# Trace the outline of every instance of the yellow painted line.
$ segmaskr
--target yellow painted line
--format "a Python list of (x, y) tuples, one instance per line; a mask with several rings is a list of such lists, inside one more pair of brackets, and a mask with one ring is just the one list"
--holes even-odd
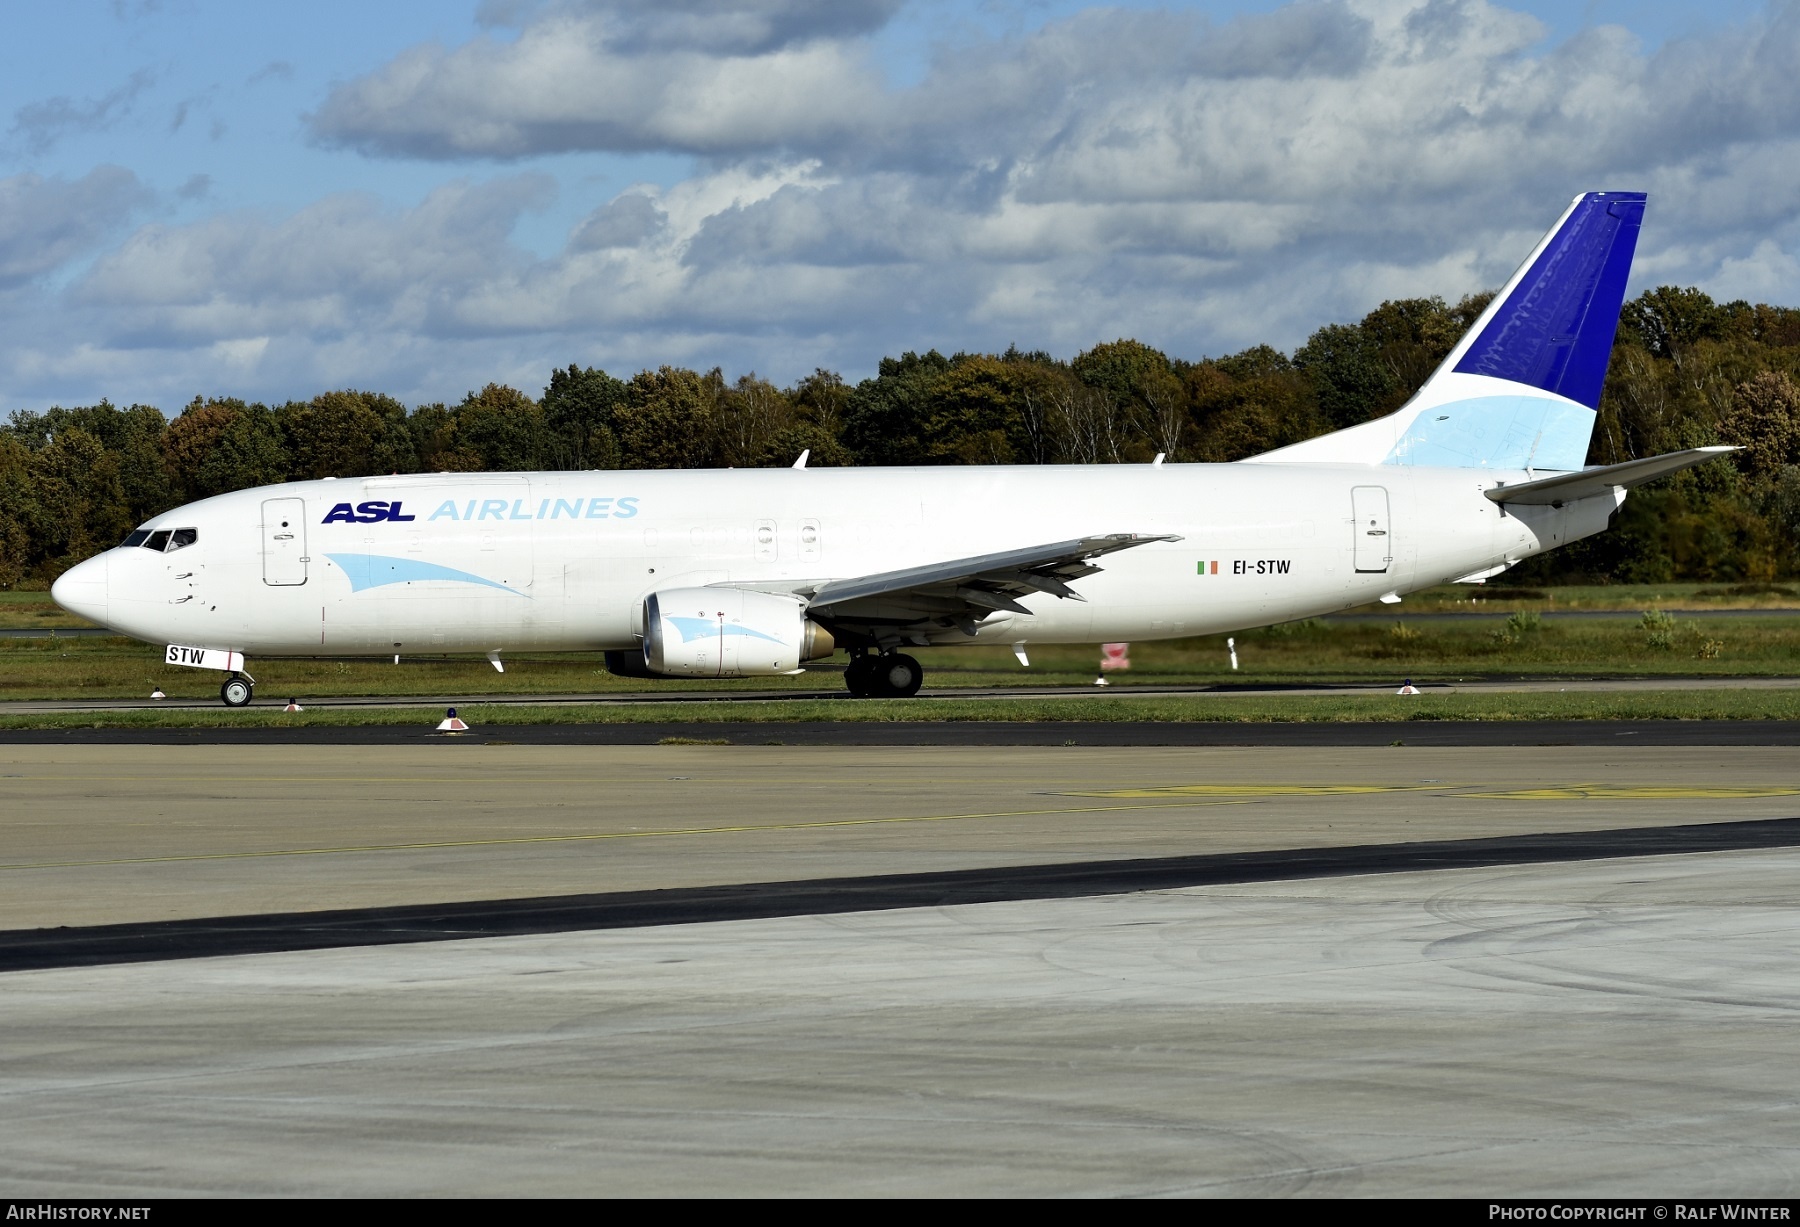
[(1800, 795), (1800, 787), (1751, 787), (1571, 785), (1567, 786), (1499, 791), (1461, 792), (1458, 796), (1485, 799), (1525, 800), (1718, 800), (1768, 798)]
[[(1539, 800), (1685, 800), (1750, 799), (1800, 795), (1800, 786), (1724, 786), (1644, 785), (1624, 786), (1587, 784), (1511, 790), (1466, 791), (1454, 784), (1402, 785), (1193, 784), (1173, 786), (1061, 792), (1063, 796), (1119, 799), (1195, 797), (1210, 798), (1357, 795), (1412, 791), (1433, 791), (1480, 799)], [(512, 789), (527, 781), (534, 786), (657, 785), (670, 782), (724, 785), (769, 783), (762, 778), (708, 777), (689, 780), (665, 780), (648, 776), (546, 778), (533, 775), (524, 781), (515, 776), (496, 778), (484, 770), (480, 775), (445, 774), (421, 777), (389, 776), (331, 776), (193, 775), (177, 772), (154, 775), (73, 774), (69, 775), (11, 774), (0, 776), (0, 785), (16, 781), (80, 783), (91, 786), (109, 783), (232, 784), (338, 784), (457, 785), (490, 784)], [(948, 784), (977, 781), (987, 784), (1043, 783), (1041, 777), (1028, 780), (1004, 780), (989, 776), (961, 777), (933, 775), (933, 783)]]
[(1581, 784), (1510, 790), (1462, 791), (1466, 787), (1452, 784), (1406, 785), (1197, 784), (1063, 793), (1069, 796), (1123, 799), (1189, 797), (1248, 798), (1262, 797), (1360, 795), (1413, 791), (1427, 791), (1468, 798), (1518, 800), (1721, 800), (1800, 796), (1800, 786), (1745, 786), (1623, 785)]
[(1260, 797), (1348, 795), (1371, 794), (1405, 791), (1444, 791), (1445, 785), (1316, 785), (1264, 784), (1196, 784), (1155, 788), (1133, 788), (1087, 792), (1067, 792), (1062, 795), (1089, 797), (1121, 798), (1182, 797)]
[[(933, 822), (1173, 808), (1193, 808), (1192, 804), (1166, 804), (1081, 807), (959, 814), (836, 820), (794, 823), (662, 829), (570, 835), (536, 836), (249, 851), (243, 852), (0, 864), (0, 871), (235, 860), (274, 857), (311, 856), (410, 850), (434, 850), (509, 845), (538, 844), (844, 828), (892, 824)], [(1200, 804), (1243, 804), (1249, 801), (1219, 800)]]

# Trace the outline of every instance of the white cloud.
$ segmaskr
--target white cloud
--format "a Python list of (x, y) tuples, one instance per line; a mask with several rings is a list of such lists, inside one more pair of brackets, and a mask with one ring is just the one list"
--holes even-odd
[(589, 250), (638, 247), (659, 234), (667, 224), (667, 215), (649, 194), (629, 191), (590, 214), (570, 237), (570, 247), (575, 250)]
[(751, 30), (707, 10), (728, 6), (690, 3), (627, 18), (621, 7), (560, 8), (527, 26), (515, 42), (485, 37), (453, 51), (434, 44), (412, 48), (375, 73), (336, 89), (309, 121), (318, 140), (374, 154), (432, 158), (487, 157), (507, 159), (563, 150), (676, 150), (708, 154), (784, 148), (798, 138), (814, 143), (840, 140), (871, 120), (881, 103), (866, 52), (858, 43), (828, 36), (802, 40), (777, 36), (785, 25), (756, 10)]
[(677, 4), (490, 4), (487, 18), (518, 36), (484, 35), (456, 48), (421, 46), (334, 90), (309, 120), (315, 139), (372, 155), (477, 162), (641, 149), (703, 155), (688, 179), (597, 198), (560, 253), (534, 257), (508, 238), (518, 218), (553, 190), (541, 176), (450, 182), (409, 210), (334, 194), (285, 216), (225, 212), (191, 224), (146, 226), (100, 260), (63, 302), (106, 347), (138, 349), (157, 378), (186, 378), (210, 345), (262, 338), (251, 393), (288, 395), (348, 382), (437, 397), (576, 359), (627, 369), (672, 360), (793, 377), (823, 363), (860, 375), (900, 348), (1046, 346), (1063, 351), (1130, 334), (1191, 357), (1266, 340), (1290, 347), (1323, 321), (1356, 317), (1387, 296), (1463, 292), (1497, 284), (1578, 190), (1643, 188), (1652, 192), (1638, 282), (1674, 280), (1800, 305), (1800, 9), (1782, 4), (1757, 24), (1671, 41), (1650, 55), (1624, 29), (1602, 26), (1546, 48), (1536, 19), (1481, 0), (1310, 0), (1217, 26), (1187, 14), (1094, 9), (1023, 35), (942, 51), (919, 84), (897, 89), (879, 75), (869, 34), (892, 14), (892, 2), (686, 0)]
[(115, 166), (101, 166), (76, 181), (25, 173), (0, 180), (0, 287), (16, 285), (52, 271), (95, 248), (149, 200), (149, 193), (129, 170)]
[(1772, 240), (1765, 239), (1744, 257), (1728, 256), (1719, 261), (1718, 273), (1713, 283), (1720, 297), (1727, 300), (1741, 298), (1750, 301), (1765, 301), (1781, 298), (1784, 292), (1791, 293), (1794, 286), (1800, 283), (1800, 263), (1792, 250), (1784, 250)]
[(553, 186), (542, 176), (523, 176), (474, 185), (458, 181), (435, 190), (414, 209), (397, 213), (385, 210), (373, 198), (352, 193), (328, 197), (286, 218), (272, 219), (253, 213), (224, 213), (190, 225), (148, 224), (96, 263), (70, 291), (74, 303), (103, 312), (117, 341), (138, 347), (176, 347), (275, 335), (331, 336), (352, 331), (454, 333), (458, 298), (488, 284), (529, 259), (507, 240), (521, 212), (543, 203)]
[(716, 54), (756, 54), (792, 45), (867, 34), (882, 27), (901, 6), (901, 0), (579, 0), (561, 7), (574, 14), (604, 25), (611, 44), (631, 53), (664, 49), (701, 50)]
[(76, 99), (68, 96), (56, 96), (20, 107), (15, 113), (11, 134), (32, 154), (45, 154), (67, 136), (100, 131), (112, 127), (130, 113), (139, 95), (155, 82), (155, 74), (146, 68), (134, 73), (123, 83), (99, 98)]

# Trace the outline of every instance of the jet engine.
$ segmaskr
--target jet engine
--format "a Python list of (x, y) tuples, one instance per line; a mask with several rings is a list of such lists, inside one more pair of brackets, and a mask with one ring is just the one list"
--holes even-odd
[(802, 661), (830, 656), (836, 647), (830, 632), (806, 617), (802, 600), (789, 595), (721, 587), (671, 589), (651, 594), (645, 601), (643, 663), (650, 674), (677, 677), (744, 677), (798, 673)]

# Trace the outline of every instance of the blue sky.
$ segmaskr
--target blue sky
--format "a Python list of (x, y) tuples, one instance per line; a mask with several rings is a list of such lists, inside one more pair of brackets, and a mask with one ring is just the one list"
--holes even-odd
[(0, 86), (0, 410), (111, 398), (177, 409), (195, 394), (281, 400), (348, 385), (449, 401), (493, 378), (538, 391), (552, 366), (578, 360), (624, 373), (663, 361), (791, 379), (823, 364), (858, 378), (901, 349), (1040, 347), (1064, 354), (1125, 334), (1194, 358), (1267, 339), (1290, 348), (1322, 321), (1355, 318), (1386, 296), (1465, 292), (1498, 282), (1575, 190), (1640, 187), (1653, 192), (1637, 282), (1680, 281), (1732, 296), (1800, 304), (1800, 12), (1791, 4), (1372, 0), (1089, 6), (1058, 0), (710, 0), (244, 5), (200, 0), (94, 1), (11, 9)]

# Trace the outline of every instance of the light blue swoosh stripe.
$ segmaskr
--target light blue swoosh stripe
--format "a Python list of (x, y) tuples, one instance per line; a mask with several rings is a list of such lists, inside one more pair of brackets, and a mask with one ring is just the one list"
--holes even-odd
[(1387, 464), (1437, 467), (1523, 469), (1534, 468), (1568, 471), (1583, 468), (1596, 415), (1593, 410), (1549, 398), (1515, 395), (1498, 395), (1467, 399), (1431, 408), (1419, 415), (1385, 460)]
[(685, 617), (666, 617), (665, 620), (674, 625), (680, 633), (684, 643), (698, 639), (720, 635), (752, 637), (785, 646), (785, 642), (772, 636), (735, 623), (721, 623), (712, 619)]
[(520, 596), (527, 595), (508, 586), (471, 573), (419, 560), (366, 554), (327, 554), (329, 558), (342, 569), (351, 582), (353, 592), (391, 584), (422, 581), (442, 581), (467, 583), (491, 587)]

